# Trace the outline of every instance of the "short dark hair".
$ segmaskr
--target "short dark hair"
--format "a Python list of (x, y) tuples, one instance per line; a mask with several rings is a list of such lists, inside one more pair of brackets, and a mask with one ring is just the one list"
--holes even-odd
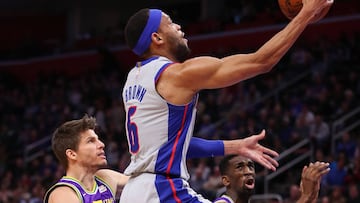
[(59, 161), (64, 167), (66, 170), (68, 167), (68, 162), (66, 154), (67, 149), (77, 150), (80, 140), (80, 134), (90, 129), (95, 130), (96, 126), (96, 119), (93, 117), (91, 117), (86, 114), (81, 119), (68, 121), (63, 124), (54, 131), (52, 138), (52, 149), (55, 155)]
[(230, 155), (228, 155), (223, 158), (220, 162), (219, 164), (219, 168), (221, 175), (227, 175), (227, 173), (229, 166), (229, 161), (235, 157), (239, 155), (233, 154)]
[(135, 47), (147, 23), (149, 16), (149, 10), (151, 9), (145, 8), (143, 9), (142, 9), (137, 12), (130, 17), (125, 27), (125, 39), (127, 44), (131, 50)]

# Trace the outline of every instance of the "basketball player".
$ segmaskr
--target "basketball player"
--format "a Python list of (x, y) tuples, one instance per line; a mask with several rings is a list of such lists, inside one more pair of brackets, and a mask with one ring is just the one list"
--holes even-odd
[(219, 165), (220, 172), (223, 185), (226, 187), (226, 192), (220, 197), (214, 200), (214, 203), (248, 203), (250, 197), (255, 191), (255, 166), (252, 160), (239, 155), (226, 155), (221, 161)]
[(85, 115), (82, 119), (69, 121), (60, 126), (54, 133), (52, 139), (52, 149), (59, 161), (66, 170), (66, 175), (63, 177), (46, 192), (44, 199), (44, 203), (95, 203), (100, 203), (102, 202), (111, 203), (115, 202), (117, 189), (123, 187), (127, 181), (128, 177), (118, 172), (108, 169), (103, 169), (107, 164), (104, 148), (104, 143), (99, 140), (98, 136), (95, 132), (96, 122), (95, 118)]
[(210, 202), (198, 195), (190, 188), (187, 181), (189, 176), (186, 166), (186, 157), (205, 157), (232, 154), (239, 154), (251, 159), (269, 169), (274, 170), (279, 165), (273, 157), (278, 156), (276, 152), (260, 145), (258, 141), (264, 138), (265, 132), (247, 138), (243, 140), (221, 141), (204, 140), (192, 137), (198, 96), (200, 90), (226, 87), (255, 76), (270, 71), (293, 44), (309, 23), (315, 18), (317, 13), (332, 3), (327, 0), (304, 0), (302, 10), (286, 27), (266, 43), (255, 53), (234, 55), (222, 58), (206, 57), (199, 57), (188, 59), (190, 51), (180, 25), (173, 22), (167, 14), (157, 9), (143, 9), (134, 14), (129, 20), (125, 28), (125, 36), (128, 45), (141, 59), (129, 73), (123, 91), (123, 100), (126, 113), (126, 127), (129, 150), (132, 155), (131, 162), (124, 173), (131, 176), (121, 196), (121, 202), (135, 202), (139, 203), (162, 202)]
[[(226, 188), (226, 192), (220, 197), (214, 200), (214, 203), (248, 203), (251, 195), (254, 194), (255, 188), (255, 173), (254, 162), (249, 159), (239, 155), (228, 155), (223, 158), (220, 163), (219, 166), (223, 184)], [(329, 164), (322, 162), (317, 162), (315, 163), (310, 163), (309, 166), (305, 166), (302, 173), (302, 179), (300, 184), (302, 193), (297, 203), (301, 203), (312, 202), (317, 200), (318, 192), (320, 188), (319, 186), (321, 177), (329, 172)]]

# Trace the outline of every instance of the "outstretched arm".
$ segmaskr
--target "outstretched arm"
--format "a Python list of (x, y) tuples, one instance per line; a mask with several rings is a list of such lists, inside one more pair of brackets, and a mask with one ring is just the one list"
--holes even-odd
[(278, 156), (278, 153), (270, 149), (263, 146), (258, 143), (260, 140), (264, 139), (265, 135), (265, 129), (260, 134), (254, 135), (243, 139), (231, 140), (223, 140), (225, 141), (217, 140), (207, 140), (193, 137), (190, 143), (187, 158), (195, 158), (206, 157), (219, 156), (231, 154), (238, 154), (248, 158), (258, 163), (271, 170), (276, 170), (278, 163), (273, 157)]
[[(285, 27), (269, 40), (254, 53), (244, 54), (236, 54), (222, 58), (206, 57), (207, 56), (191, 58), (182, 63), (176, 63), (170, 68), (166, 69), (159, 81), (160, 86), (160, 94), (169, 101), (176, 104), (183, 104), (191, 100), (193, 93), (203, 89), (213, 89), (225, 87), (235, 84), (239, 82), (267, 72), (271, 70), (285, 54), (295, 42), (308, 25), (312, 22), (323, 9), (332, 6), (333, 0), (303, 0), (303, 6), (299, 14)], [(161, 88), (165, 88), (168, 92), (162, 92)], [(179, 99), (186, 97), (185, 101)], [(181, 96), (175, 96), (180, 92)]]
[(309, 166), (304, 166), (301, 177), (300, 190), (301, 188), (301, 196), (297, 203), (315, 203), (317, 199), (320, 188), (320, 181), (322, 177), (330, 171), (329, 164), (329, 163), (320, 162), (316, 162), (314, 163), (310, 163)]

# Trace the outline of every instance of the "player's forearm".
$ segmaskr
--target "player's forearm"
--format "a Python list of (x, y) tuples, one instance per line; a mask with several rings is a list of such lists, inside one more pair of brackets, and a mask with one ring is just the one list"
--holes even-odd
[(216, 76), (218, 76), (213, 78), (209, 81), (216, 81), (216, 84), (222, 84), (229, 85), (234, 84), (238, 82), (270, 71), (274, 67), (290, 48), (298, 38), (304, 30), (308, 24), (307, 12), (302, 12), (296, 17), (282, 30), (275, 35), (254, 53), (248, 54), (237, 54), (222, 58), (223, 62)]
[(243, 144), (242, 145), (243, 140), (241, 139), (237, 139), (239, 140), (225, 140), (223, 141), (224, 145), (224, 153), (225, 155), (234, 154), (242, 154), (241, 151), (242, 146)]
[(268, 41), (255, 53), (255, 57), (258, 63), (271, 68), (280, 60), (291, 47), (299, 37), (309, 23), (309, 20), (307, 11), (301, 11), (298, 16), (295, 17), (284, 29), (279, 32)]

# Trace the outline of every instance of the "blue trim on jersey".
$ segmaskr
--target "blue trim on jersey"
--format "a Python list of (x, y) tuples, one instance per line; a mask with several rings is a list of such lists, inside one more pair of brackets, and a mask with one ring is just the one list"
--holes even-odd
[(183, 185), (183, 179), (179, 178), (173, 178), (167, 177), (163, 175), (157, 174), (155, 180), (155, 184), (160, 201), (160, 203), (184, 202), (201, 203), (196, 196), (191, 196), (193, 195), (189, 194), (187, 189)]
[(170, 175), (176, 177), (180, 177), (181, 174), (180, 167), (182, 159), (182, 153), (184, 145), (186, 139), (186, 135), (190, 125), (192, 117), (192, 113), (194, 105), (194, 101), (189, 104), (185, 106), (177, 106), (168, 104), (169, 111), (168, 126), (168, 140), (159, 150), (157, 159), (155, 167), (155, 173), (165, 174)]
[(165, 69), (169, 67), (169, 65), (174, 64), (172, 63), (167, 63), (163, 65), (159, 70), (155, 76), (154, 81), (155, 81), (155, 85), (156, 84), (161, 75)]
[(153, 56), (155, 57), (151, 57), (145, 60), (138, 62), (137, 63), (138, 65), (136, 66), (143, 66), (149, 63), (154, 60), (158, 59), (160, 57), (158, 56)]
[[(170, 200), (167, 198), (171, 198), (174, 202), (179, 195), (183, 196), (185, 194), (180, 190), (183, 190), (183, 185), (181, 177), (181, 169), (180, 169), (182, 158), (183, 160), (182, 153), (189, 127), (190, 126), (193, 114), (192, 113), (196, 100), (194, 100), (186, 106), (175, 106), (168, 103), (169, 113), (169, 117), (168, 132), (172, 134), (168, 134), (168, 140), (159, 150), (158, 155), (155, 166), (155, 172), (157, 175), (155, 183), (159, 197), (162, 201), (160, 202), (167, 202)], [(186, 194), (183, 198), (188, 198), (192, 196), (187, 197)], [(163, 191), (166, 189), (166, 192)]]

